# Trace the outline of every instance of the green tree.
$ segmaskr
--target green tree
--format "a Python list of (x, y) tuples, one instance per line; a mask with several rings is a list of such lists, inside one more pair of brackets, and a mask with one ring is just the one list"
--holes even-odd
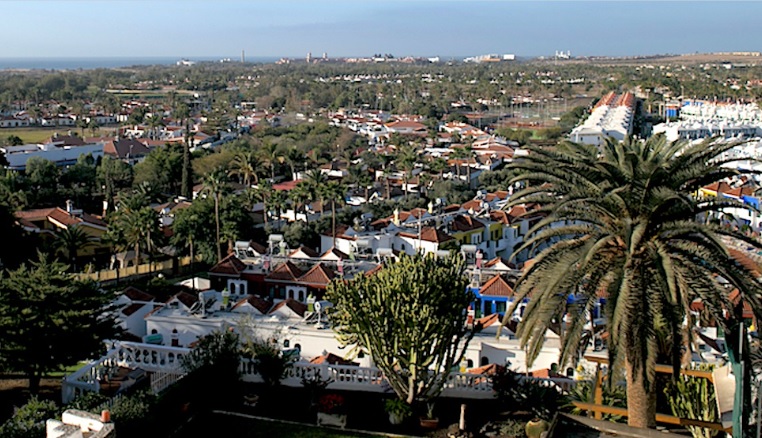
[(119, 209), (113, 216), (111, 224), (114, 229), (114, 233), (118, 238), (120, 245), (124, 248), (133, 248), (135, 253), (135, 261), (136, 269), (140, 265), (141, 247), (145, 248), (150, 256), (153, 252), (160, 235), (158, 228), (158, 213), (148, 205), (148, 199), (141, 192), (123, 196), (119, 204)]
[(57, 230), (55, 236), (56, 240), (55, 242), (57, 247), (65, 252), (67, 258), (72, 268), (72, 272), (78, 272), (77, 260), (80, 249), (84, 249), (94, 244), (96, 239), (89, 235), (79, 227), (75, 226), (69, 226), (69, 227)]
[(27, 161), (25, 173), (30, 187), (30, 193), (33, 199), (32, 204), (39, 206), (48, 205), (53, 202), (57, 198), (60, 173), (59, 169), (52, 161), (37, 157), (32, 157)]
[(257, 171), (260, 166), (260, 163), (256, 155), (250, 151), (241, 151), (236, 153), (230, 165), (229, 175), (239, 177), (241, 182), (247, 187), (250, 187), (252, 183), (257, 184), (258, 180)]
[(271, 173), (271, 179), (275, 180), (275, 171), (277, 166), (283, 161), (283, 157), (280, 148), (278, 144), (269, 141), (265, 141), (259, 150), (259, 153), (264, 164), (270, 167)]
[(180, 187), (183, 176), (183, 146), (178, 144), (168, 144), (153, 149), (144, 160), (134, 166), (134, 178), (133, 185), (137, 186), (145, 182), (148, 183), (162, 193), (167, 194), (175, 194), (180, 193)]
[(331, 203), (331, 211), (332, 215), (331, 218), (332, 226), (333, 246), (336, 246), (336, 203), (344, 204), (346, 191), (344, 186), (335, 181), (331, 181), (324, 185), (321, 190), (323, 199), (329, 199)]
[(102, 341), (115, 334), (115, 324), (112, 316), (104, 312), (112, 297), (100, 291), (94, 281), (83, 282), (66, 273), (67, 267), (61, 263), (48, 261), (44, 255), (40, 253), (37, 261), (10, 272), (0, 280), (0, 356), (8, 368), (22, 372), (28, 377), (30, 392), (38, 393), (40, 378), (45, 374), (90, 357), (101, 349)]
[(454, 258), (438, 258), (420, 255), (412, 257), (403, 255), (399, 261), (388, 265), (372, 276), (357, 276), (348, 282), (333, 282), (328, 285), (326, 298), (335, 305), (331, 310), (331, 323), (342, 345), (352, 345), (369, 353), (399, 398), (410, 404), (436, 397), (441, 391), (447, 373), (462, 359), (473, 332), (467, 329), (465, 310), (474, 297), (466, 288), (468, 283), (462, 260)]
[[(609, 326), (609, 358), (614, 370), (624, 369), (627, 383), (628, 423), (637, 427), (654, 427), (656, 398), (655, 372), (660, 336), (667, 334), (671, 340), (671, 362), (676, 372), (680, 365), (680, 350), (684, 344), (683, 323), (686, 318), (688, 328), (693, 324), (689, 306), (695, 298), (701, 298), (708, 312), (726, 329), (736, 326), (741, 319), (729, 301), (727, 283), (740, 291), (742, 298), (762, 317), (760, 285), (749, 271), (730, 256), (719, 236), (729, 236), (759, 248), (758, 243), (735, 231), (701, 220), (708, 216), (721, 214), (725, 207), (745, 208), (743, 204), (730, 199), (705, 199), (694, 197), (700, 187), (737, 174), (736, 170), (723, 167), (722, 154), (736, 145), (709, 140), (696, 144), (668, 143), (663, 136), (655, 136), (647, 141), (607, 142), (601, 148), (564, 142), (551, 150), (530, 146), (528, 156), (511, 164), (519, 173), (512, 182), (526, 183), (528, 187), (515, 194), (508, 206), (536, 202), (547, 216), (529, 231), (529, 238), (517, 251), (539, 246), (545, 248), (515, 285), (516, 304), (532, 294), (517, 332), (521, 343), (528, 348), (528, 364), (537, 357), (544, 340), (544, 335), (554, 321), (567, 316), (568, 323), (562, 333), (560, 364), (566, 364), (577, 355), (584, 326), (600, 292), (605, 290), (608, 295), (604, 310)], [(576, 299), (567, 305), (567, 298), (572, 292)], [(505, 315), (512, 315), (515, 305)]]
[(132, 167), (123, 161), (112, 158), (109, 156), (104, 156), (96, 170), (96, 182), (103, 189), (104, 199), (108, 204), (106, 210), (113, 210), (115, 195), (121, 190), (129, 188), (132, 183)]
[(293, 189), (288, 192), (288, 198), (293, 203), (294, 213), (295, 213), (294, 218), (296, 218), (296, 215), (301, 209), (305, 216), (305, 222), (309, 223), (307, 206), (315, 199), (315, 192), (310, 184), (305, 181), (300, 181)]
[(220, 234), (220, 213), (219, 209), (221, 196), (226, 184), (226, 174), (221, 170), (211, 173), (204, 178), (202, 192), (203, 194), (213, 197), (214, 202), (216, 237), (217, 255), (217, 260), (218, 264), (222, 260)]

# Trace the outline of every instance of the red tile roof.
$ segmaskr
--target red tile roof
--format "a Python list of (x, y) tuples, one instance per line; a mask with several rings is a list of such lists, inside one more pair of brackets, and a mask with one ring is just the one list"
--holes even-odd
[(330, 283), (335, 276), (335, 274), (333, 270), (325, 266), (321, 262), (312, 267), (309, 271), (299, 278), (299, 282), (307, 284), (311, 286), (325, 287)]
[(292, 257), (300, 251), (306, 255), (311, 258), (317, 258), (321, 255), (315, 251), (308, 247), (302, 246), (300, 246), (300, 247), (291, 252), (291, 253), (287, 256)]
[(497, 364), (489, 364), (476, 368), (470, 369), (466, 372), (469, 374), (492, 375), (494, 375), (503, 370), (505, 367)]
[(175, 299), (176, 299), (189, 308), (193, 306), (198, 300), (198, 296), (185, 292), (179, 292), (168, 300), (167, 303)]
[(290, 309), (299, 316), (303, 317), (307, 310), (307, 305), (290, 298), (285, 300), (278, 303), (269, 310), (268, 314), (274, 314), (278, 310), (284, 307), (288, 307)]
[[(423, 227), (421, 231), (420, 239), (424, 241), (432, 242), (437, 243), (443, 243), (454, 239), (453, 237), (437, 229), (430, 227)], [(410, 238), (418, 239), (419, 237), (418, 233), (399, 232), (399, 236)]]
[(295, 265), (292, 262), (288, 261), (277, 266), (266, 278), (270, 280), (289, 280), (294, 281), (302, 275), (302, 271)]
[(147, 302), (155, 300), (155, 297), (132, 286), (129, 286), (123, 290), (122, 293), (124, 295), (132, 301), (143, 301)]
[(359, 366), (359, 364), (355, 362), (345, 359), (339, 356), (332, 353), (328, 353), (314, 358), (309, 362), (312, 364), (320, 364), (327, 363), (331, 365), (340, 365), (355, 366)]
[(271, 306), (271, 303), (264, 299), (255, 295), (248, 295), (247, 297), (239, 301), (235, 304), (231, 310), (241, 307), (247, 303), (256, 309), (262, 314), (267, 314), (267, 313)]
[(246, 264), (244, 263), (233, 254), (230, 254), (216, 265), (209, 270), (210, 274), (211, 273), (222, 275), (230, 275), (237, 276), (241, 274), (246, 268)]
[(509, 297), (513, 295), (513, 289), (504, 278), (500, 275), (496, 275), (485, 283), (480, 289), (479, 294), (485, 296), (494, 296)]
[(320, 258), (323, 259), (327, 258), (332, 255), (342, 260), (345, 260), (349, 258), (349, 256), (341, 251), (333, 247), (328, 250), (322, 255), (321, 254)]
[(471, 231), (479, 229), (483, 229), (485, 227), (483, 223), (469, 215), (457, 215), (452, 222), (452, 226), (455, 231)]

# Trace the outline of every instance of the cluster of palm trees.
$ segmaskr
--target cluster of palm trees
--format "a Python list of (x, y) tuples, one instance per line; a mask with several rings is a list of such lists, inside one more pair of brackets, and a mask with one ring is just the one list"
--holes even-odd
[[(521, 182), (525, 188), (512, 196), (509, 206), (538, 202), (547, 216), (532, 228), (522, 248), (544, 247), (516, 284), (516, 304), (506, 314), (507, 319), (526, 296), (531, 298), (516, 333), (528, 351), (528, 364), (538, 356), (547, 330), (566, 316), (567, 324), (561, 335), (561, 363), (578, 360), (583, 333), (601, 292), (607, 296), (604, 313), (607, 319), (609, 357), (613, 376), (622, 370), (626, 376), (629, 425), (654, 428), (656, 399), (655, 364), (666, 357), (678, 371), (684, 352), (690, 348), (695, 322), (690, 310), (691, 303), (700, 298), (709, 315), (728, 331), (743, 322), (738, 304), (730, 301), (730, 291), (737, 288), (743, 301), (750, 304), (758, 320), (762, 315), (762, 287), (753, 274), (730, 255), (719, 236), (727, 236), (760, 249), (761, 244), (741, 233), (704, 219), (727, 208), (749, 208), (734, 199), (697, 198), (698, 188), (739, 174), (737, 170), (725, 167), (722, 156), (736, 144), (711, 140), (696, 144), (667, 142), (662, 135), (645, 141), (607, 142), (601, 148), (564, 142), (551, 149), (529, 146), (529, 156), (510, 165), (519, 175), (510, 183)], [(729, 342), (732, 351), (740, 347)]]

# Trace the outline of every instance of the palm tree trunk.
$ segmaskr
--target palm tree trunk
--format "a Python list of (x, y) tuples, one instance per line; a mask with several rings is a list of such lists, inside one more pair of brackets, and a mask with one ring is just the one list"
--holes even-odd
[(385, 179), (386, 185), (386, 200), (390, 200), (391, 199), (390, 184), (389, 179), (387, 178)]
[(140, 248), (140, 244), (136, 242), (135, 247), (135, 272), (136, 276), (139, 272), (140, 258), (140, 251), (139, 253)]
[(628, 418), (628, 425), (633, 427), (646, 428), (656, 428), (655, 413), (656, 404), (655, 377), (655, 371), (653, 367), (644, 374), (650, 383), (647, 390), (643, 370), (635, 371), (633, 366), (629, 359), (626, 359), (626, 365), (627, 400)]
[(335, 205), (335, 201), (332, 200), (331, 204), (332, 208), (332, 227), (333, 245), (334, 250), (336, 247), (336, 220)]
[(218, 259), (219, 263), (222, 259), (221, 255), (220, 236), (219, 212), (219, 194), (215, 192), (215, 210), (216, 232), (216, 243)]
[(268, 212), (266, 199), (263, 196), (263, 215), (264, 223), (267, 224), (268, 222)]

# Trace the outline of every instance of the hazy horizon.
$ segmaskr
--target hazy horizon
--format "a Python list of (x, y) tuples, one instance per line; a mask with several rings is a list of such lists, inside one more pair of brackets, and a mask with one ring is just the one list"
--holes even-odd
[(573, 56), (640, 56), (737, 51), (759, 51), (762, 29), (756, 22), (762, 10), (762, 3), (721, 1), (708, 2), (504, 1), (475, 1), (391, 0), (386, 2), (289, 0), (276, 2), (229, 0), (214, 2), (195, 0), (124, 1), (116, 0), (72, 1), (60, 0), (38, 1), (3, 1), (4, 28), (15, 44), (7, 44), (0, 48), (0, 58), (223, 58), (240, 59), (241, 50), (245, 50), (247, 58), (303, 58), (309, 51), (316, 58), (326, 52), (329, 57), (356, 57), (382, 53), (404, 56), (455, 58), (492, 53), (508, 53), (527, 58), (553, 55), (555, 51), (571, 51)]

